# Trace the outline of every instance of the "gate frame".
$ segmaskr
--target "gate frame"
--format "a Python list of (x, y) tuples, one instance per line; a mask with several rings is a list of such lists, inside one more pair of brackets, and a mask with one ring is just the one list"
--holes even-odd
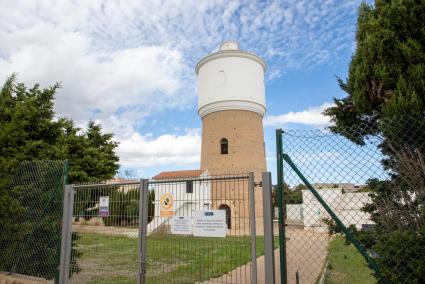
[[(272, 190), (271, 181), (271, 172), (265, 172), (262, 174), (263, 182), (259, 184), (255, 183), (253, 172), (249, 172), (247, 175), (241, 176), (200, 179), (203, 180), (224, 180), (241, 178), (245, 178), (248, 182), (249, 206), (250, 237), (251, 243), (251, 283), (258, 283), (257, 267), (256, 236), (255, 194), (255, 188), (257, 185), (262, 187), (263, 193), (263, 216), (265, 225), (264, 227), (266, 270), (272, 274), (266, 273), (266, 279), (272, 279), (274, 284), (274, 264), (274, 251), (273, 228), (271, 194)], [(60, 248), (59, 281), (60, 284), (69, 284), (72, 241), (72, 225), (74, 205), (74, 199), (76, 190), (74, 185), (64, 185), (62, 219), (61, 245)], [(138, 246), (138, 269), (137, 284), (146, 284), (147, 244), (148, 211), (149, 197), (149, 188), (150, 180), (146, 179), (141, 179), (139, 185), (139, 223)], [(91, 184), (76, 187), (98, 186), (103, 184)], [(153, 182), (157, 184), (163, 182)]]
[(64, 187), (63, 208), (62, 227), (61, 248), (59, 270), (59, 284), (65, 284), (69, 283), (69, 273), (71, 257), (72, 237), (72, 228), (73, 208), (74, 202), (75, 190), (72, 185), (65, 185)]
[(257, 283), (257, 267), (256, 244), (256, 229), (255, 206), (255, 187), (254, 174), (255, 173), (251, 172), (248, 175), (249, 181), (248, 179), (249, 197), (249, 203), (250, 208), (249, 213), (250, 224), (251, 250), (251, 282), (253, 283)]
[(270, 172), (263, 172), (262, 175), (263, 204), (263, 216), (264, 238), (264, 246), (265, 268), (265, 283), (275, 283), (275, 270), (274, 247), (273, 219), (273, 215), (272, 213), (273, 209), (272, 202), (272, 181)]
[(287, 284), (287, 274), (286, 251), (286, 227), (285, 229), (286, 203), (284, 198), (283, 185), (283, 162), (282, 158), (283, 146), (282, 137), (283, 133), (282, 129), (276, 129), (276, 149), (277, 171), (277, 182), (278, 204), (278, 210), (279, 232), (280, 261), (280, 274), (281, 284)]
[(149, 195), (148, 185), (149, 179), (140, 179), (139, 192), (140, 197), (139, 200), (139, 227), (138, 248), (139, 272), (137, 279), (137, 284), (146, 284), (146, 274), (147, 268), (146, 270), (147, 256), (147, 235), (148, 217)]

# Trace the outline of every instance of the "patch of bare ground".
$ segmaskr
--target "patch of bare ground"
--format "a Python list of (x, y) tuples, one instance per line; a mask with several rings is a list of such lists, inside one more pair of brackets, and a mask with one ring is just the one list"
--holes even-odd
[(53, 280), (50, 281), (45, 279), (34, 277), (24, 275), (16, 274), (9, 274), (4, 272), (0, 272), (0, 284), (42, 284), (53, 283)]
[(123, 268), (118, 265), (112, 268), (104, 265), (102, 261), (90, 259), (85, 260), (79, 260), (78, 264), (82, 271), (73, 274), (71, 280), (70, 278), (70, 283), (80, 284), (81, 283), (87, 283), (91, 281), (96, 278), (100, 278), (116, 276), (121, 276), (128, 277), (132, 275), (136, 276), (134, 272)]

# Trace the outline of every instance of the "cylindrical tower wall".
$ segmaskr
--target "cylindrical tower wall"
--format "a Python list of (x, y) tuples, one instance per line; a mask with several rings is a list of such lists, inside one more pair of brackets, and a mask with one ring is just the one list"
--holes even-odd
[(213, 112), (225, 110), (246, 110), (255, 112), (263, 116), (266, 110), (265, 97), (264, 74), (266, 66), (262, 59), (253, 54), (237, 50), (223, 50), (206, 57), (199, 62), (196, 67), (196, 72), (198, 76), (198, 112), (201, 118)]
[[(196, 66), (196, 72), (198, 76), (198, 112), (202, 121), (201, 169), (206, 170), (211, 174), (221, 174), (254, 172), (256, 182), (261, 181), (262, 172), (266, 171), (266, 164), (263, 127), (263, 117), (266, 111), (264, 77), (266, 66), (263, 60), (254, 54), (240, 51), (233, 42), (225, 48), (221, 47), (220, 51), (203, 58)], [(219, 208), (222, 204), (231, 207), (233, 217), (248, 220), (249, 210), (249, 203), (245, 202), (241, 206), (241, 197), (235, 196), (230, 188), (222, 188), (218, 185), (212, 188), (211, 196), (213, 208)], [(257, 232), (262, 233), (262, 191), (258, 186), (255, 190), (255, 205), (257, 220)], [(222, 141), (226, 141), (227, 149), (223, 154)]]
[[(201, 158), (201, 169), (205, 169), (212, 173), (255, 172), (256, 177), (261, 177), (261, 173), (266, 170), (265, 152), (263, 131), (262, 118), (258, 113), (242, 110), (229, 110), (211, 113), (202, 119), (202, 135)], [(225, 138), (228, 142), (228, 154), (221, 154), (221, 146), (220, 141)]]

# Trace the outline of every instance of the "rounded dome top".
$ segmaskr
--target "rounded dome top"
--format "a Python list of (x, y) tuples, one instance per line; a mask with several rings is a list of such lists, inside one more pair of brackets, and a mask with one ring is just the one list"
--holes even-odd
[(239, 46), (237, 42), (231, 41), (226, 41), (222, 43), (219, 48), (220, 51), (231, 50), (239, 50)]
[(229, 57), (242, 57), (253, 60), (260, 64), (265, 72), (267, 68), (266, 64), (263, 59), (256, 55), (250, 52), (240, 50), (237, 42), (233, 41), (224, 41), (220, 46), (218, 51), (214, 53), (208, 55), (200, 60), (197, 64), (195, 68), (196, 75), (198, 73), (199, 69), (206, 63), (213, 60), (220, 58)]

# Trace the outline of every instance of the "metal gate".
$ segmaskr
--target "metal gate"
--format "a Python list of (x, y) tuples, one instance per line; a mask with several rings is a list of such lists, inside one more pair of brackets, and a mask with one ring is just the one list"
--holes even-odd
[[(358, 228), (371, 223), (370, 217), (360, 210), (366, 205), (364, 192), (359, 191), (359, 177), (347, 172), (351, 168), (347, 165), (335, 165), (335, 158), (331, 154), (324, 158), (320, 155), (330, 147), (337, 151), (336, 144), (331, 142), (338, 135), (316, 131), (290, 131), (285, 134), (280, 128), (276, 133), (279, 206), (279, 230), (281, 247), (280, 258), (281, 283), (324, 283), (331, 280), (327, 279), (329, 272), (333, 267), (328, 263), (332, 253), (332, 247), (338, 237), (332, 236), (333, 233), (342, 234), (348, 242), (354, 246), (355, 250), (351, 255), (347, 253), (347, 258), (364, 258), (365, 266), (356, 272), (370, 275), (375, 274), (381, 282), (386, 283), (385, 279), (381, 278), (379, 267), (366, 249), (365, 244), (360, 242), (353, 232)], [(308, 178), (294, 162), (288, 153), (297, 158), (303, 167), (307, 168)], [(289, 194), (299, 193), (301, 198), (299, 204), (289, 201)], [(336, 281), (353, 282), (350, 278), (341, 278)], [(286, 144), (287, 148), (285, 152), (282, 137), (286, 137)], [(344, 138), (338, 137), (338, 143), (345, 142)], [(362, 152), (364, 158), (372, 154)], [(370, 161), (372, 165), (379, 166), (375, 161)], [(358, 176), (362, 172), (361, 168), (356, 172)], [(353, 151), (362, 153), (358, 148)], [(309, 147), (311, 151), (302, 151)], [(324, 143), (319, 148), (317, 143)], [(377, 170), (371, 174), (379, 174)], [(322, 171), (316, 167), (321, 167)]]
[[(150, 222), (147, 228), (149, 236), (147, 242), (148, 250), (146, 278), (151, 282), (168, 283), (193, 283), (198, 282), (221, 283), (246, 283), (256, 276), (255, 262), (249, 262), (256, 259), (256, 251), (251, 248), (256, 248), (255, 229), (254, 188), (253, 174), (248, 175), (218, 176), (207, 176), (194, 179), (172, 180), (155, 180), (149, 182), (150, 191), (155, 193), (155, 209), (149, 215)], [(226, 237), (195, 236), (196, 232), (183, 232), (189, 228), (183, 228), (181, 232), (173, 232), (172, 222), (176, 220), (167, 216), (172, 212), (176, 218), (180, 218), (181, 222), (190, 222), (200, 212), (215, 212), (211, 209), (220, 210), (225, 217), (226, 224)], [(169, 206), (172, 202), (173, 212), (165, 210), (168, 208), (161, 208), (167, 201), (162, 199), (170, 195)]]
[[(266, 226), (270, 233), (266, 237), (256, 236), (255, 195), (255, 186), (253, 173), (246, 174), (211, 176), (202, 175), (198, 178), (145, 180), (127, 182), (88, 184), (66, 186), (64, 202), (61, 261), (60, 270), (62, 283), (70, 282), (77, 283), (257, 283), (257, 255), (264, 254), (264, 245), (268, 248), (268, 256), (272, 255), (273, 243), (272, 239), (271, 214), (265, 214), (271, 218)], [(267, 181), (266, 199), (270, 204), (264, 206), (271, 212), (271, 193), (271, 182)]]

